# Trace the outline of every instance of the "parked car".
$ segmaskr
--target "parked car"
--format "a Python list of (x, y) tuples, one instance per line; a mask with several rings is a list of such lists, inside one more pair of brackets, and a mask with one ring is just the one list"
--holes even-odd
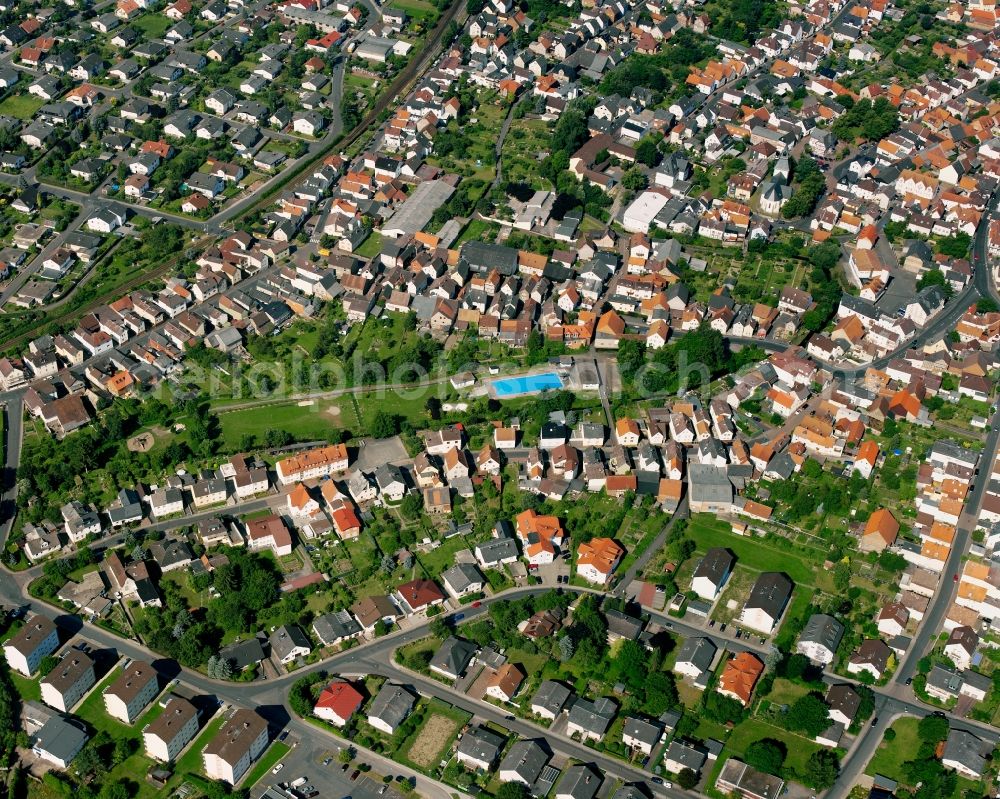
[(359, 769), (355, 769), (350, 776), (350, 780), (356, 780), (360, 773)]

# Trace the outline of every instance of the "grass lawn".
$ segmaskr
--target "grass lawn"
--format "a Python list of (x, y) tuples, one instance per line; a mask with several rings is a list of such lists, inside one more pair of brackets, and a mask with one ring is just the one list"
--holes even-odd
[(889, 741), (883, 739), (867, 767), (865, 773), (873, 776), (879, 774), (897, 781), (906, 782), (902, 767), (904, 762), (914, 757), (919, 747), (918, 727), (919, 719), (911, 717), (903, 717), (896, 720), (890, 727), (896, 732), (895, 740)]
[(490, 242), (494, 240), (499, 229), (496, 224), (487, 222), (479, 219), (473, 219), (465, 226), (457, 241), (457, 245), (466, 241), (479, 241)]
[(173, 22), (165, 16), (159, 13), (148, 13), (141, 16), (131, 23), (138, 29), (144, 33), (146, 39), (160, 39)]
[(797, 634), (795, 629), (801, 629), (797, 621), (804, 616), (815, 594), (811, 589), (796, 588), (793, 593), (793, 597), (784, 615), (784, 619), (776, 640), (780, 646), (783, 642), (792, 645)]
[[(299, 405), (295, 403), (267, 405), (227, 412), (220, 408), (219, 417), (225, 442), (236, 448), (244, 434), (253, 434), (261, 437), (268, 428), (285, 430), (299, 440), (310, 440), (327, 439), (332, 432), (343, 427), (354, 427), (355, 417), (349, 398), (331, 400), (316, 400), (310, 405)], [(347, 413), (340, 411), (341, 407), (347, 408)]]
[(175, 774), (181, 774), (191, 773), (202, 774), (202, 752), (205, 747), (212, 739), (226, 720), (223, 714), (219, 714), (205, 726), (201, 733), (178, 760), (176, 763)]
[(375, 257), (380, 253), (382, 244), (382, 235), (376, 232), (372, 232), (365, 240), (353, 253), (359, 257), (371, 259)]
[(786, 774), (805, 772), (808, 759), (815, 752), (825, 748), (810, 740), (783, 729), (771, 725), (758, 719), (750, 719), (735, 727), (727, 743), (727, 747), (741, 757), (749, 745), (764, 738), (770, 738), (783, 742), (788, 750), (784, 766)]
[(387, 7), (390, 8), (397, 8), (406, 11), (409, 16), (417, 20), (423, 20), (436, 17), (437, 13), (433, 6), (425, 0), (391, 0)]
[(356, 395), (358, 407), (364, 413), (366, 409), (373, 415), (377, 409), (404, 417), (411, 422), (422, 426), (426, 424), (428, 420), (426, 409), (427, 398), (432, 395), (432, 391), (417, 389), (405, 393), (420, 396), (404, 396), (396, 391), (386, 390)]
[(290, 751), (291, 747), (283, 742), (275, 741), (264, 753), (254, 766), (252, 767), (243, 783), (243, 787), (248, 789), (253, 786), (265, 775)]
[(757, 538), (747, 538), (732, 534), (730, 525), (709, 514), (693, 514), (687, 532), (696, 543), (698, 550), (702, 552), (713, 547), (726, 547), (736, 555), (738, 564), (758, 571), (770, 571), (779, 568), (791, 578), (796, 585), (815, 585), (815, 566), (809, 563), (798, 553), (778, 548)]
[(539, 653), (528, 653), (518, 649), (511, 649), (506, 652), (509, 662), (510, 662), (521, 666), (526, 674), (540, 674), (543, 666), (550, 659), (548, 655)]
[(105, 731), (114, 739), (125, 736), (130, 728), (107, 714), (103, 700), (103, 690), (122, 674), (121, 668), (115, 667), (89, 694), (76, 710), (75, 714), (84, 720), (97, 731)]
[(43, 99), (27, 94), (12, 95), (0, 103), (0, 114), (10, 116), (24, 120), (31, 120), (41, 106), (46, 103)]
[(39, 680), (25, 677), (12, 670), (7, 673), (10, 679), (22, 700), (27, 701), (33, 700), (40, 701), (41, 697)]
[(790, 704), (810, 692), (807, 687), (792, 682), (783, 678), (779, 678), (774, 681), (771, 693), (766, 698), (773, 704)]
[(426, 553), (421, 552), (416, 554), (416, 559), (432, 579), (436, 578), (444, 571), (453, 565), (455, 553), (468, 547), (463, 536), (457, 535), (446, 540), (438, 547)]

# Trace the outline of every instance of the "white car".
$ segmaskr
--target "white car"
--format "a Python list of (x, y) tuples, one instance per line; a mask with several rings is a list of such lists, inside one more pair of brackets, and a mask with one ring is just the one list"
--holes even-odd
[(278, 763), (272, 770), (271, 774), (277, 774), (283, 769), (284, 765), (283, 763)]

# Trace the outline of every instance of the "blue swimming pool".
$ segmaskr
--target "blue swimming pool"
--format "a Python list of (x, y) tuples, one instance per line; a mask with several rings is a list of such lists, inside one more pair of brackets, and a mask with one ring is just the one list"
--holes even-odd
[(553, 372), (545, 373), (493, 381), (493, 387), (497, 397), (503, 398), (554, 389), (562, 388), (563, 384), (559, 376)]

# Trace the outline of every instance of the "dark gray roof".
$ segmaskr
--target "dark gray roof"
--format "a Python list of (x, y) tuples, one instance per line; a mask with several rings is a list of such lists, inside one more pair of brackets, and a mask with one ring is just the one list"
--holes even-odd
[(503, 537), (490, 539), (481, 543), (477, 547), (481, 555), (483, 562), (487, 564), (496, 563), (509, 558), (518, 558), (518, 548), (514, 538)]
[(476, 760), (492, 764), (499, 755), (506, 742), (506, 738), (493, 730), (478, 725), (464, 734), (459, 744), (457, 751)]
[(545, 680), (540, 685), (531, 700), (531, 704), (543, 707), (554, 715), (558, 715), (572, 696), (572, 691), (561, 683), (551, 680)]
[(375, 697), (369, 709), (369, 716), (382, 720), (394, 729), (408, 716), (416, 702), (416, 697), (402, 686), (386, 683)]
[(576, 700), (570, 710), (569, 715), (569, 721), (587, 731), (602, 735), (607, 731), (617, 711), (617, 706), (614, 701), (606, 697), (601, 697), (594, 701), (581, 698)]
[(324, 644), (328, 645), (337, 640), (355, 635), (361, 632), (361, 626), (353, 616), (346, 610), (331, 612), (315, 618), (313, 622), (313, 628), (317, 636)]
[(297, 625), (283, 625), (274, 630), (269, 638), (273, 652), (283, 659), (296, 648), (301, 647), (312, 649), (311, 641)]
[(706, 753), (690, 744), (677, 740), (673, 740), (670, 745), (664, 758), (680, 764), (685, 768), (688, 768), (695, 772), (700, 771), (707, 757)]
[(456, 592), (461, 593), (469, 589), (469, 587), (475, 584), (481, 584), (486, 580), (477, 567), (471, 564), (463, 563), (459, 563), (444, 572), (441, 576)]
[(704, 637), (688, 637), (684, 642), (677, 654), (675, 663), (692, 663), (704, 672), (709, 668), (715, 656), (717, 648), (713, 641)]
[(700, 561), (693, 574), (692, 579), (701, 577), (709, 580), (714, 585), (719, 587), (732, 569), (735, 562), (735, 557), (727, 548), (717, 547), (708, 550)]
[(634, 717), (627, 717), (624, 722), (623, 731), (623, 735), (640, 741), (651, 746), (657, 742), (663, 733), (663, 729), (662, 725), (650, 722), (646, 720)]
[(780, 617), (791, 595), (793, 584), (790, 579), (780, 572), (768, 572), (760, 575), (754, 586), (746, 603), (747, 608), (764, 610), (772, 620)]
[(942, 759), (959, 763), (975, 773), (982, 774), (986, 767), (986, 760), (985, 755), (992, 747), (971, 733), (964, 730), (950, 729), (946, 742)]
[(571, 797), (571, 799), (594, 799), (604, 780), (600, 773), (592, 766), (588, 764), (576, 764), (566, 769), (564, 775), (557, 788), (556, 797)]
[(467, 262), (470, 267), (478, 271), (488, 272), (495, 268), (501, 274), (507, 276), (516, 274), (518, 270), (518, 252), (514, 248), (478, 241), (468, 241), (462, 246), (461, 253), (462, 259)]
[(529, 785), (534, 783), (549, 760), (549, 755), (541, 745), (535, 740), (522, 740), (513, 744), (501, 762), (499, 770), (504, 771), (513, 771)]
[(847, 684), (840, 684), (831, 686), (827, 693), (826, 700), (832, 710), (839, 710), (843, 715), (849, 719), (853, 719), (860, 706), (861, 700), (860, 695), (855, 691), (853, 687)]
[(450, 635), (442, 644), (430, 661), (431, 668), (437, 669), (449, 675), (458, 676), (462, 675), (478, 651), (478, 646), (473, 642)]
[(260, 641), (255, 637), (245, 641), (234, 643), (222, 649), (219, 654), (220, 658), (230, 660), (235, 671), (238, 671), (262, 661), (265, 656)]
[(826, 614), (813, 614), (809, 619), (800, 637), (800, 641), (821, 644), (832, 652), (836, 652), (844, 632), (844, 626), (834, 618)]
[(927, 686), (949, 694), (953, 696), (957, 696), (960, 690), (962, 683), (962, 679), (953, 668), (946, 667), (939, 664), (935, 664), (927, 675), (926, 682)]
[(631, 640), (636, 640), (643, 629), (643, 621), (613, 609), (605, 610), (605, 615), (607, 622), (607, 629), (609, 633)]
[(88, 740), (88, 735), (78, 724), (59, 715), (53, 715), (37, 732), (34, 746), (41, 751), (45, 751), (54, 757), (65, 762), (69, 762)]

